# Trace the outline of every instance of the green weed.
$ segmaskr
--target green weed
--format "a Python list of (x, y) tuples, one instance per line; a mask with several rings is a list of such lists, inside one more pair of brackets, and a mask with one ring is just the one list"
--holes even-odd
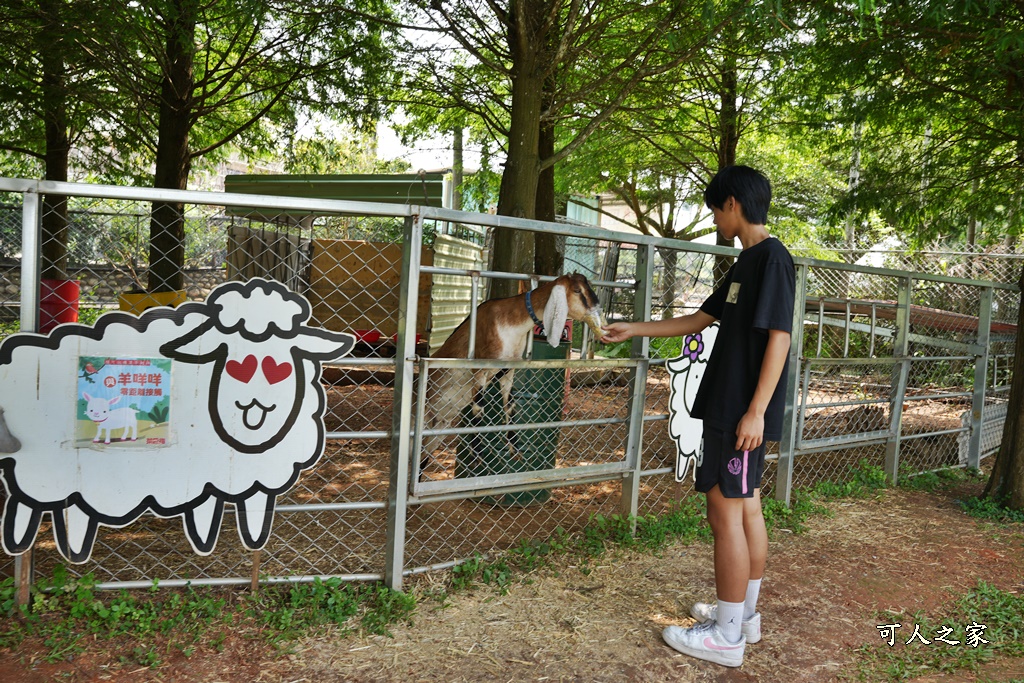
[(985, 497), (974, 497), (959, 501), (961, 507), (968, 515), (978, 518), (1001, 523), (1024, 523), (1024, 511), (1012, 509), (1006, 506), (1005, 502)]
[(948, 468), (930, 472), (916, 473), (901, 468), (899, 479), (899, 486), (904, 489), (931, 492), (946, 490), (964, 482), (976, 481), (983, 476), (977, 469)]
[[(156, 583), (149, 591), (97, 592), (92, 574), (73, 579), (64, 567), (58, 564), (52, 576), (40, 580), (32, 590), (32, 608), (22, 610), (20, 619), (6, 619), (0, 627), (0, 648), (13, 648), (34, 637), (45, 649), (41, 656), (48, 661), (66, 660), (84, 651), (86, 640), (128, 637), (132, 642), (121, 657), (121, 662), (155, 668), (163, 663), (165, 652), (179, 652), (188, 658), (201, 642), (218, 651), (224, 646), (228, 630), (258, 632), (274, 643), (292, 640), (325, 625), (337, 626), (342, 634), (361, 629), (369, 633), (388, 633), (387, 626), (410, 619), (416, 605), (415, 596), (391, 591), (380, 585), (360, 585), (333, 579), (283, 586), (268, 586), (242, 600), (228, 601), (223, 592), (210, 588), (158, 591)], [(9, 615), (15, 608), (15, 591), (13, 578), (0, 582), (0, 604)]]
[[(889, 646), (889, 632), (880, 630), (885, 640), (859, 649), (860, 658), (856, 675), (859, 681), (898, 680), (961, 670), (977, 671), (980, 665), (998, 656), (1024, 657), (1024, 597), (1001, 590), (981, 580), (974, 588), (952, 602), (940, 616), (917, 613), (913, 615), (884, 613), (878, 615), (879, 625), (901, 624), (893, 632), (893, 645)], [(919, 635), (915, 637), (915, 627)]]

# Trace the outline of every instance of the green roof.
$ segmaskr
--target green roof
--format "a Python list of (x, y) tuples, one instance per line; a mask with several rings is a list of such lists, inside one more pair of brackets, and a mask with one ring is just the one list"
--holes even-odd
[[(225, 192), (306, 198), (405, 204), (441, 207), (443, 203), (445, 173), (424, 173), (420, 174), (348, 174), (326, 175), (259, 175), (253, 174), (225, 176)], [(235, 207), (229, 211), (235, 215), (250, 215), (265, 213), (258, 210)]]

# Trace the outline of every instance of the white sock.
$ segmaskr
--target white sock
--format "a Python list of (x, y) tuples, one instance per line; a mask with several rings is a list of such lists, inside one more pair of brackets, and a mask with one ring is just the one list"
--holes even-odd
[(762, 579), (750, 579), (748, 583), (744, 605), (744, 611), (743, 616), (744, 620), (752, 618), (756, 612), (756, 608), (760, 590)]
[(739, 641), (741, 637), (741, 625), (744, 606), (742, 602), (733, 603), (724, 601), (719, 599), (717, 602), (717, 611), (716, 620), (718, 627), (727, 641), (731, 643), (735, 643)]

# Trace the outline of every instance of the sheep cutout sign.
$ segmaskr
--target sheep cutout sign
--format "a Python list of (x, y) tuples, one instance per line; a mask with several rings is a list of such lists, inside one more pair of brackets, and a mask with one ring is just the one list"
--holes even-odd
[(683, 337), (682, 355), (667, 362), (667, 366), (671, 374), (669, 409), (670, 415), (669, 426), (670, 434), (677, 445), (677, 456), (675, 472), (676, 481), (684, 481), (688, 471), (695, 480), (696, 467), (701, 463), (703, 451), (702, 447), (703, 425), (702, 420), (691, 417), (690, 412), (718, 334), (719, 324), (715, 322), (701, 332)]
[[(311, 311), (308, 300), (271, 280), (222, 283), (204, 301), (148, 310), (139, 316), (114, 311), (100, 317), (94, 326), (62, 324), (46, 335), (15, 333), (0, 343), (0, 408), (8, 428), (21, 444), (10, 453), (0, 452), (0, 473), (8, 494), (2, 521), (2, 545), (8, 554), (21, 554), (33, 545), (43, 513), (51, 513), (58, 550), (71, 563), (89, 560), (99, 526), (124, 527), (149, 510), (161, 517), (182, 516), (187, 537), (197, 554), (211, 554), (216, 544), (225, 503), (235, 504), (239, 537), (249, 549), (261, 549), (270, 535), (276, 498), (293, 486), (301, 471), (314, 465), (323, 452), (325, 393), (320, 381), (320, 363), (347, 355), (356, 340), (350, 335), (307, 326)], [(160, 392), (131, 393), (133, 381), (158, 384)], [(85, 374), (93, 391), (79, 390)]]

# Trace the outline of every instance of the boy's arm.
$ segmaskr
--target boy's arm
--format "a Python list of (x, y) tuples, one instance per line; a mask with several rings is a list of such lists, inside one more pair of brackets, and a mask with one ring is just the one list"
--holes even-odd
[(791, 333), (778, 330), (768, 330), (769, 338), (756, 389), (747, 411), (741, 419), (737, 427), (737, 439), (735, 450), (751, 450), (763, 444), (764, 414), (781, 377), (790, 348)]
[(683, 316), (655, 321), (648, 321), (627, 323), (623, 322), (611, 324), (603, 327), (604, 333), (600, 341), (604, 343), (612, 343), (626, 340), (636, 336), (659, 337), (674, 337), (699, 332), (715, 321), (715, 318), (701, 310), (694, 313)]

